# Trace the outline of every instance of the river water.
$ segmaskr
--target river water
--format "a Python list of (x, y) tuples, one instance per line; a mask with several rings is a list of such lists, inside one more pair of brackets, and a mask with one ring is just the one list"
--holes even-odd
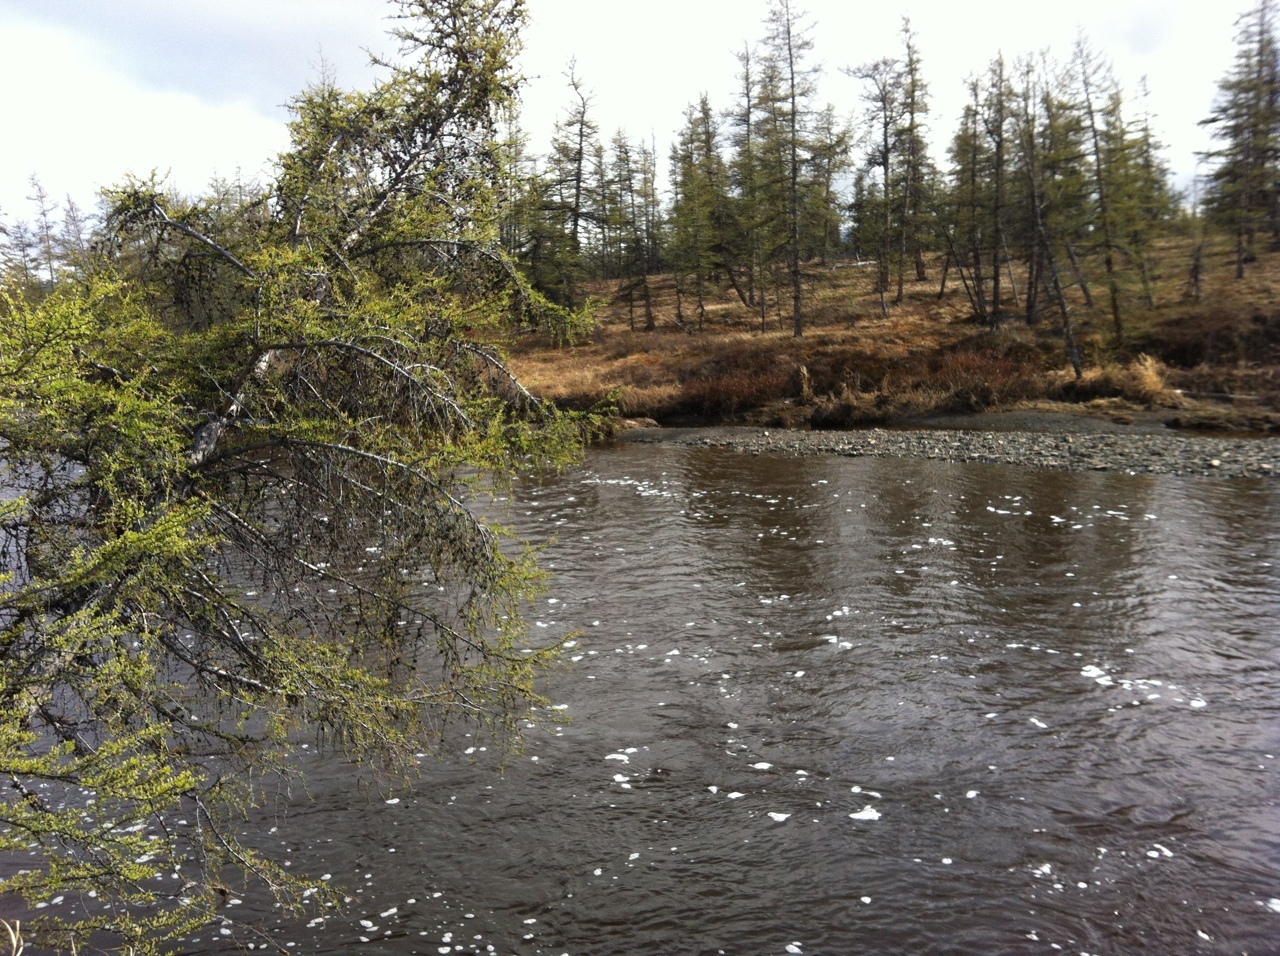
[[(754, 457), (717, 449), (623, 446), (593, 450), (582, 468), (516, 495), (510, 522), (546, 547), (552, 586), (533, 611), (535, 640), (580, 632), (546, 687), (553, 704), (503, 771), (492, 747), (426, 765), (414, 792), (385, 793), (341, 765), (319, 765), (263, 847), (346, 886), (353, 900), (345, 914), (302, 928), (262, 912), (277, 944), (299, 953), (709, 954), (1280, 953), (1280, 491), (1271, 483), (1020, 470), (1002, 466), (874, 459)], [(215, 929), (189, 949), (214, 952), (228, 940)], [(253, 900), (224, 911), (237, 925), (254, 915)]]

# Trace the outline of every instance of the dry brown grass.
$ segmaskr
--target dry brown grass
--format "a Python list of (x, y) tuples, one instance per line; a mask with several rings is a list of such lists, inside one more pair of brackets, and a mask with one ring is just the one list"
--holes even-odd
[(1082, 377), (1077, 381), (1070, 370), (1056, 370), (1046, 373), (1046, 397), (1070, 401), (1090, 401), (1098, 399), (1119, 398), (1151, 408), (1180, 408), (1185, 404), (1182, 395), (1168, 384), (1168, 368), (1159, 360), (1145, 354), (1124, 365), (1111, 363), (1086, 369)]
[[(675, 284), (669, 276), (651, 279), (656, 332), (633, 331), (626, 301), (613, 299), (614, 285), (602, 282), (590, 291), (603, 302), (593, 340), (557, 349), (530, 340), (515, 344), (512, 368), (536, 393), (568, 407), (583, 408), (612, 397), (623, 415), (671, 419), (694, 417), (728, 420), (783, 418), (792, 422), (811, 414), (816, 424), (880, 421), (934, 411), (987, 409), (1035, 399), (1081, 402), (1117, 398), (1151, 407), (1177, 407), (1179, 389), (1217, 394), (1251, 388), (1258, 401), (1280, 409), (1280, 303), (1280, 253), (1264, 253), (1243, 282), (1235, 282), (1229, 244), (1221, 240), (1209, 246), (1200, 303), (1183, 299), (1191, 250), (1190, 240), (1172, 238), (1160, 243), (1150, 258), (1157, 309), (1148, 309), (1135, 278), (1121, 290), (1126, 312), (1126, 343), (1116, 349), (1098, 263), (1089, 263), (1097, 309), (1087, 310), (1078, 289), (1070, 292), (1077, 334), (1088, 365), (1079, 383), (1068, 373), (1056, 315), (1047, 314), (1032, 328), (1014, 315), (994, 334), (973, 322), (967, 296), (953, 273), (945, 295), (938, 297), (939, 263), (932, 263), (929, 282), (906, 282), (903, 300), (882, 317), (870, 267), (809, 268), (806, 279), (806, 335), (793, 337), (786, 298), (769, 293), (767, 329), (761, 332), (759, 312), (744, 305), (730, 287), (711, 290), (701, 331), (692, 297), (684, 297), (684, 327), (677, 326)], [(800, 368), (807, 371), (811, 394), (801, 397)], [(643, 308), (637, 303), (634, 322), (643, 326)]]

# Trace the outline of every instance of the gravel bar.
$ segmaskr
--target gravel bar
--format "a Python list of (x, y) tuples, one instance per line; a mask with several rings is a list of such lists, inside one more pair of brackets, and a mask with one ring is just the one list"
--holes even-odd
[(732, 448), (747, 454), (794, 455), (830, 454), (857, 457), (924, 459), (952, 462), (988, 462), (1049, 469), (1222, 478), (1274, 478), (1280, 475), (1280, 439), (1108, 433), (1093, 434), (953, 429), (919, 429), (875, 428), (853, 431), (805, 431), (750, 427), (713, 427), (705, 428), (641, 428), (621, 433), (617, 440), (625, 442), (678, 444), (683, 446)]

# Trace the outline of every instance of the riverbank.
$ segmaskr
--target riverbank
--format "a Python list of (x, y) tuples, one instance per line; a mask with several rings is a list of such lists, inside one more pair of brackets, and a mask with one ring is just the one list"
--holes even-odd
[(592, 336), (569, 344), (525, 335), (511, 342), (511, 369), (534, 394), (567, 409), (610, 407), (622, 416), (679, 426), (732, 424), (776, 428), (853, 428), (904, 424), (928, 418), (1015, 409), (1028, 404), (1057, 406), (1100, 418), (1139, 419), (1148, 414), (1162, 415), (1161, 424), (1196, 432), (1280, 433), (1280, 311), (1274, 290), (1280, 287), (1280, 252), (1263, 251), (1243, 281), (1234, 279), (1234, 248), (1219, 236), (1205, 248), (1203, 295), (1188, 299), (1183, 279), (1192, 249), (1187, 239), (1168, 239), (1159, 246), (1161, 266), (1151, 303), (1126, 296), (1123, 340), (1117, 342), (1111, 313), (1077, 288), (1069, 293), (1077, 345), (1084, 365), (1078, 377), (1070, 367), (1056, 311), (1028, 315), (1011, 307), (998, 329), (977, 320), (962, 285), (941, 283), (942, 260), (932, 261), (929, 281), (909, 281), (884, 315), (868, 270), (811, 267), (807, 273), (805, 335), (794, 337), (789, 312), (775, 301), (763, 324), (728, 285), (708, 292), (703, 314), (694, 313), (672, 276), (651, 276), (646, 282), (651, 325), (631, 285), (600, 280), (590, 287), (595, 325)]
[(997, 463), (1036, 468), (1218, 478), (1275, 478), (1280, 475), (1280, 444), (1273, 439), (1189, 435), (1157, 431), (1153, 422), (1129, 425), (1078, 416), (1020, 413), (992, 413), (957, 417), (948, 427), (881, 427), (844, 431), (809, 431), (733, 426), (690, 428), (642, 427), (620, 432), (615, 441), (632, 443), (656, 443), (728, 448), (751, 455), (833, 455)]

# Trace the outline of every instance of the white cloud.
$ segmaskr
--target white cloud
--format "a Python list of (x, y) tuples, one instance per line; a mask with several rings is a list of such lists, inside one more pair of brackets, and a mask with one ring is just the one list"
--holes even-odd
[[(82, 203), (127, 171), (170, 170), (181, 189), (198, 190), (214, 175), (255, 174), (285, 145), (283, 104), (314, 77), (321, 56), (336, 69), (340, 84), (365, 85), (370, 81), (364, 48), (387, 49), (393, 45), (383, 34), (390, 5), (379, 0), (0, 0), (0, 119), (7, 139), (0, 155), (0, 211), (24, 216), (28, 175), (37, 172), (54, 198), (70, 192)], [(964, 77), (981, 72), (999, 51), (1009, 59), (1047, 49), (1059, 61), (1069, 58), (1078, 29), (1115, 65), (1135, 115), (1138, 79), (1147, 75), (1158, 135), (1169, 145), (1168, 158), (1184, 183), (1209, 139), (1196, 123), (1208, 113), (1218, 80), (1232, 63), (1233, 10), (1208, 9), (1200, 0), (1088, 0), (1028, 7), (1024, 0), (986, 0), (977, 18), (972, 7), (946, 0), (908, 0), (907, 4), (852, 4), (845, 0), (801, 0), (816, 23), (814, 60), (826, 66), (820, 97), (848, 116), (859, 112), (859, 86), (838, 69), (900, 53), (900, 16), (912, 16), (930, 89), (938, 161), (964, 102)], [(585, 85), (596, 93), (595, 116), (606, 139), (621, 126), (635, 139), (655, 134), (661, 162), (686, 106), (705, 90), (718, 110), (732, 105), (737, 67), (732, 52), (761, 39), (768, 0), (647, 0), (639, 5), (611, 0), (528, 0), (533, 23), (525, 36), (525, 128), (541, 151), (568, 96), (562, 73), (573, 56)]]
[(48, 194), (60, 201), (68, 193), (81, 205), (91, 204), (97, 189), (119, 181), (127, 172), (144, 177), (154, 170), (171, 175), (172, 184), (185, 191), (199, 191), (213, 176), (259, 176), (269, 160), (285, 146), (287, 135), (280, 118), (262, 115), (244, 101), (210, 105), (189, 92), (152, 90), (140, 86), (106, 57), (101, 47), (60, 28), (18, 23), (0, 31), (0, 88), (10, 91), (0, 102), (0, 128), (7, 130), (7, 148), (0, 151), (0, 207), (8, 217), (28, 217), (29, 175), (38, 174)]

